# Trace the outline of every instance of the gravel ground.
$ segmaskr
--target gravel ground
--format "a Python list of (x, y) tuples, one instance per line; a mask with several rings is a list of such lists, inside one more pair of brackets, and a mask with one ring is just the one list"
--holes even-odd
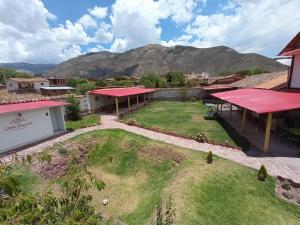
[[(238, 150), (215, 145), (204, 143), (199, 143), (195, 141), (163, 134), (156, 132), (128, 125), (117, 121), (115, 116), (107, 115), (103, 115), (101, 118), (102, 125), (91, 127), (77, 130), (71, 133), (65, 135), (29, 148), (28, 148), (17, 153), (18, 157), (23, 157), (27, 155), (42, 151), (46, 148), (50, 147), (57, 143), (62, 142), (76, 136), (90, 131), (104, 129), (122, 129), (127, 131), (133, 133), (147, 137), (154, 140), (160, 141), (178, 146), (184, 148), (205, 152), (212, 151), (212, 153), (221, 157), (252, 168), (257, 169), (263, 164), (266, 166), (270, 175), (276, 176), (280, 175), (280, 176), (294, 180), (296, 182), (300, 182), (300, 162), (297, 167), (292, 170), (285, 165), (285, 161), (289, 159), (285, 157), (282, 161), (280, 157), (252, 157), (248, 156), (243, 152)], [(0, 159), (8, 163), (11, 162), (13, 155), (8, 155)]]

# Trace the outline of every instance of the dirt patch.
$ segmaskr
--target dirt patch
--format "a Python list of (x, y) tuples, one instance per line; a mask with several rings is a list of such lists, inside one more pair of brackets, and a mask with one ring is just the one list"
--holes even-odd
[(276, 181), (276, 192), (279, 197), (289, 202), (296, 203), (294, 204), (300, 205), (300, 183), (293, 182), (292, 180), (284, 178), (279, 176)]
[(184, 159), (184, 155), (175, 151), (175, 150), (168, 146), (164, 145), (154, 144), (150, 144), (152, 145), (147, 145), (142, 147), (138, 152), (139, 156), (143, 158), (148, 159), (155, 161), (162, 162), (166, 160), (170, 160), (172, 161), (174, 165), (179, 165)]
[(97, 144), (103, 142), (103, 139), (95, 139), (90, 137), (88, 138), (84, 138), (84, 140), (67, 142), (67, 143), (56, 145), (49, 149), (48, 152), (51, 156), (52, 159), (50, 164), (46, 163), (46, 162), (42, 164), (38, 161), (37, 157), (33, 157), (35, 158), (31, 166), (31, 169), (33, 173), (38, 175), (46, 179), (52, 179), (60, 177), (66, 174), (67, 167), (67, 163), (70, 154), (74, 154), (74, 155), (79, 162), (82, 162), (85, 158), (86, 154)]
[(192, 115), (192, 121), (200, 121), (204, 120), (203, 116), (198, 114), (194, 114), (196, 115)]

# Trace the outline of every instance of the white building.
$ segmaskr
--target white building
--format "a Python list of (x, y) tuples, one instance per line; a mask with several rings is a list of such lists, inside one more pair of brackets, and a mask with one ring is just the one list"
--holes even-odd
[(67, 103), (52, 101), (38, 101), (32, 102), (10, 104), (6, 104), (0, 105), (0, 153), (1, 153), (31, 144), (37, 141), (49, 138), (65, 131), (65, 123), (63, 113), (63, 107)]
[(24, 93), (22, 92), (40, 92), (40, 88), (43, 87), (49, 87), (49, 82), (47, 79), (39, 77), (35, 77), (37, 78), (9, 78), (6, 83), (6, 87), (8, 91)]

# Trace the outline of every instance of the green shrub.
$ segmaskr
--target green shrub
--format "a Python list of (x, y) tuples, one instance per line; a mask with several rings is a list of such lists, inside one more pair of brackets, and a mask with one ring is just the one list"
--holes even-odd
[(80, 112), (80, 101), (74, 97), (72, 96), (67, 99), (67, 102), (70, 104), (66, 106), (66, 114), (68, 119), (74, 121), (79, 120), (81, 119)]
[(191, 99), (189, 100), (194, 102), (198, 100), (197, 97), (194, 96), (190, 98)]
[(213, 161), (213, 155), (211, 151), (209, 151), (207, 156), (206, 159), (207, 163), (211, 164)]
[(265, 181), (268, 175), (266, 167), (263, 165), (262, 165), (259, 170), (258, 172), (257, 179), (261, 181)]
[(66, 148), (62, 147), (61, 146), (58, 150), (58, 153), (63, 156), (67, 156), (68, 154), (68, 150)]

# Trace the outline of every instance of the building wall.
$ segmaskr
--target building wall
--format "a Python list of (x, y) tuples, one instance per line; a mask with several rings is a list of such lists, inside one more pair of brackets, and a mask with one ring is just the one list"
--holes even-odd
[(49, 82), (47, 81), (43, 82), (34, 82), (34, 89), (40, 90), (41, 87), (49, 87)]
[(296, 55), (294, 61), (293, 73), (291, 79), (290, 87), (293, 88), (300, 88), (300, 55)]
[[(170, 99), (171, 100), (182, 99), (182, 92), (183, 88), (163, 88), (161, 89), (157, 89), (159, 90), (152, 94), (152, 97), (155, 99), (162, 100), (166, 100)], [(202, 98), (203, 94), (203, 90), (200, 88), (188, 88), (187, 87), (186, 92), (187, 90), (186, 99), (190, 99), (192, 97)]]
[(0, 152), (2, 152), (16, 148), (21, 146), (53, 135), (53, 128), (49, 109), (40, 109), (34, 110), (21, 112), (21, 117), (18, 116), (18, 112), (14, 113), (0, 115)]

